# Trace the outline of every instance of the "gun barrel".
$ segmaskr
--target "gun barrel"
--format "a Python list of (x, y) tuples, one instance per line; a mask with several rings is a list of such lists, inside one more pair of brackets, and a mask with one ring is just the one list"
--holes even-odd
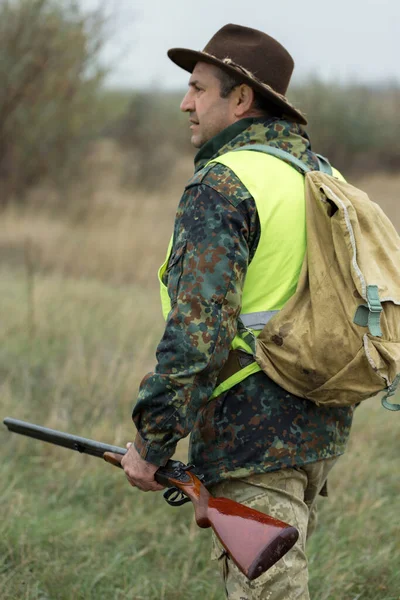
[(124, 455), (127, 451), (125, 448), (106, 444), (89, 439), (69, 434), (56, 430), (40, 426), (23, 421), (11, 418), (5, 418), (3, 422), (10, 431), (72, 450), (98, 457), (102, 459), (105, 452), (111, 452)]

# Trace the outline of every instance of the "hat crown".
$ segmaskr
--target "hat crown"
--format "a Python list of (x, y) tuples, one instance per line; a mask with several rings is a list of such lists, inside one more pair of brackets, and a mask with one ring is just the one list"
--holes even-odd
[(227, 59), (235, 64), (235, 66), (241, 67), (248, 71), (259, 80), (267, 85), (280, 94), (285, 95), (289, 84), (294, 67), (293, 59), (287, 50), (276, 40), (264, 32), (251, 28), (233, 24), (228, 24), (217, 31), (202, 51), (223, 61)]

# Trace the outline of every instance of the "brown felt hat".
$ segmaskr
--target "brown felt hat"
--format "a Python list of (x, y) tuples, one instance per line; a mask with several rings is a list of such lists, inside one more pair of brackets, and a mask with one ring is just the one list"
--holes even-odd
[(192, 72), (197, 62), (206, 62), (217, 66), (234, 76), (239, 76), (240, 81), (247, 84), (277, 107), (281, 113), (302, 124), (308, 124), (305, 116), (293, 106), (289, 102), (285, 96), (294, 67), (294, 61), (286, 49), (272, 37), (258, 30), (238, 25), (228, 24), (221, 28), (211, 39), (202, 51), (198, 51), (181, 48), (173, 48), (168, 51), (169, 58), (176, 64), (187, 71)]

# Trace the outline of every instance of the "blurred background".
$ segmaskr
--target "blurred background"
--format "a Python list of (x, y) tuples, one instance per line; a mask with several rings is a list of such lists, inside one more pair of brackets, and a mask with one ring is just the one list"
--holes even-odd
[[(178, 110), (189, 76), (170, 62), (165, 54), (170, 47), (202, 49), (219, 27), (231, 22), (259, 28), (277, 38), (292, 54), (297, 65), (288, 96), (308, 117), (313, 150), (325, 155), (354, 183), (366, 190), (400, 229), (399, 195), (400, 177), (400, 9), (397, 0), (337, 0), (332, 6), (317, 1), (209, 0), (190, 4), (182, 0), (0, 0), (0, 401), (2, 417), (11, 416), (122, 446), (135, 435), (129, 418), (141, 378), (154, 364), (155, 349), (163, 329), (155, 270), (163, 260), (183, 186), (194, 168), (187, 117)], [(209, 564), (209, 538), (194, 527), (189, 506), (176, 511), (166, 506), (158, 494), (144, 496), (131, 489), (120, 474), (98, 461), (0, 431), (4, 459), (0, 465), (0, 598), (14, 599), (223, 598), (214, 567)], [(341, 470), (332, 476), (331, 494), (322, 511), (321, 527), (310, 546), (312, 597), (319, 600), (399, 600), (400, 582), (395, 551), (400, 545), (396, 500), (399, 494), (397, 417), (383, 410), (375, 398), (358, 409), (352, 440)], [(186, 442), (178, 449), (178, 457), (186, 461)]]

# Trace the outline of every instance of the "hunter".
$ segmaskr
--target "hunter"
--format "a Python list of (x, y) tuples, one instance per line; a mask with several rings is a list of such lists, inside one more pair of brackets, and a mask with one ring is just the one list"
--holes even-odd
[(287, 100), (286, 94), (294, 66), (293, 58), (279, 42), (259, 30), (231, 24), (221, 27), (202, 51), (178, 48), (168, 50), (169, 59), (190, 73), (189, 87), (180, 107), (188, 116), (192, 144), (196, 149), (194, 176), (187, 182), (177, 211), (171, 244), (159, 273), (162, 305), (166, 322), (165, 331), (157, 349), (157, 362), (154, 371), (144, 376), (132, 417), (138, 433), (121, 463), (130, 483), (144, 491), (162, 489), (154, 480), (154, 472), (173, 455), (178, 441), (190, 434), (189, 460), (205, 475), (205, 481), (211, 492), (246, 504), (298, 527), (300, 539), (286, 556), (254, 582), (247, 581), (214, 538), (212, 556), (218, 562), (228, 599), (309, 600), (305, 543), (316, 523), (316, 496), (325, 494), (327, 475), (345, 448), (352, 422), (353, 408), (322, 408), (279, 387), (255, 364), (248, 332), (255, 336), (295, 292), (306, 248), (304, 181), (292, 164), (260, 152), (236, 151), (246, 144), (267, 145), (290, 153), (314, 170), (321, 168), (304, 128), (307, 123), (305, 116)]

